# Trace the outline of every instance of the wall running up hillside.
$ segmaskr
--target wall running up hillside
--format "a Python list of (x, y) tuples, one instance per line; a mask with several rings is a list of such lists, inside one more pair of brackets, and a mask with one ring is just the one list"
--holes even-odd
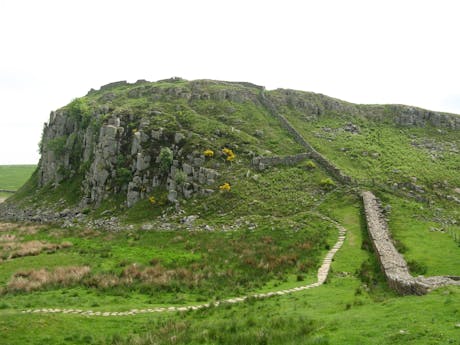
[(270, 100), (266, 98), (262, 92), (261, 100), (262, 104), (268, 109), (271, 114), (279, 120), (283, 128), (284, 128), (293, 136), (296, 141), (308, 150), (310, 157), (323, 167), (326, 171), (339, 181), (344, 184), (353, 184), (352, 178), (343, 173), (339, 168), (334, 165), (325, 157), (313, 148), (303, 137), (292, 125), (284, 116), (278, 113), (275, 107)]
[(448, 285), (460, 285), (460, 277), (448, 277), (444, 276), (428, 277), (419, 276), (415, 278), (411, 276), (406, 262), (403, 257), (396, 249), (392, 241), (391, 235), (381, 209), (379, 201), (371, 192), (365, 190), (362, 195), (366, 217), (368, 230), (374, 250), (379, 260), (382, 269), (387, 279), (389, 286), (398, 293), (403, 295), (410, 294), (422, 295), (433, 289)]

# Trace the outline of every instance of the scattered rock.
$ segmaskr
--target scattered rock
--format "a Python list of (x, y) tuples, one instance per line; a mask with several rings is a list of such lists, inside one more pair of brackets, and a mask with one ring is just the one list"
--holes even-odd
[(186, 225), (192, 225), (197, 218), (199, 218), (199, 216), (197, 215), (189, 215), (191, 216), (187, 216), (181, 219), (181, 222)]
[(360, 130), (358, 126), (353, 124), (354, 123), (347, 123), (343, 128), (344, 130), (353, 134), (359, 134), (360, 132)]
[(175, 190), (169, 190), (168, 196), (167, 197), (168, 201), (173, 202), (171, 203), (175, 203), (177, 200), (177, 191)]
[(149, 231), (154, 229), (154, 225), (150, 223), (146, 223), (148, 224), (142, 224), (141, 229), (145, 231)]
[(264, 131), (262, 130), (256, 130), (254, 135), (257, 137), (262, 138), (264, 135)]

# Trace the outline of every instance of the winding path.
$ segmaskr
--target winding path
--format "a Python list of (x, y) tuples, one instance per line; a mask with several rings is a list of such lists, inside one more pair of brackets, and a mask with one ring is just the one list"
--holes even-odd
[(243, 302), (249, 298), (254, 298), (261, 299), (279, 295), (285, 295), (321, 286), (326, 281), (334, 255), (342, 246), (346, 237), (346, 229), (335, 221), (323, 215), (317, 214), (320, 218), (333, 224), (338, 230), (339, 235), (336, 243), (327, 253), (317, 273), (317, 282), (302, 286), (289, 289), (268, 292), (241, 296), (203, 304), (186, 306), (176, 306), (162, 307), (147, 309), (132, 309), (128, 311), (98, 311), (75, 309), (68, 309), (48, 308), (23, 310), (22, 313), (38, 313), (43, 314), (47, 313), (58, 314), (76, 314), (84, 316), (132, 316), (137, 314), (156, 313), (182, 311), (196, 310), (218, 305), (223, 304), (233, 304)]

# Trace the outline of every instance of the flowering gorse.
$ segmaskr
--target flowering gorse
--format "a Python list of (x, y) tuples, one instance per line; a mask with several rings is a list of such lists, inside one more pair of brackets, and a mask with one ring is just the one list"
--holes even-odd
[(203, 152), (203, 153), (205, 157), (209, 157), (210, 158), (214, 156), (214, 151), (210, 149), (208, 149)]
[(225, 184), (219, 186), (219, 189), (224, 192), (229, 192), (231, 189), (231, 187), (229, 183), (227, 182), (223, 183)]
[(232, 161), (234, 160), (236, 156), (234, 152), (230, 149), (228, 148), (224, 148), (222, 151), (222, 153), (226, 156), (226, 160), (231, 162)]

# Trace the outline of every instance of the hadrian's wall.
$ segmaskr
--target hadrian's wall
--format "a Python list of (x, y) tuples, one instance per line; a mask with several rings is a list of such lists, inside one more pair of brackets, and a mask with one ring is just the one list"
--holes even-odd
[(428, 277), (411, 277), (407, 264), (403, 257), (396, 249), (393, 243), (389, 229), (383, 214), (379, 200), (370, 191), (364, 191), (362, 195), (366, 217), (368, 230), (372, 245), (388, 282), (389, 286), (400, 294), (413, 294), (422, 295), (433, 289), (447, 285), (460, 285), (460, 277), (448, 277), (444, 276)]
[(279, 120), (283, 128), (285, 128), (294, 138), (298, 143), (307, 149), (311, 159), (313, 159), (319, 164), (331, 175), (336, 179), (342, 183), (347, 184), (352, 184), (353, 180), (334, 165), (325, 157), (313, 148), (303, 137), (291, 124), (284, 116), (278, 113), (275, 107), (270, 100), (269, 101), (262, 92), (261, 100), (262, 104), (268, 109), (271, 114)]

